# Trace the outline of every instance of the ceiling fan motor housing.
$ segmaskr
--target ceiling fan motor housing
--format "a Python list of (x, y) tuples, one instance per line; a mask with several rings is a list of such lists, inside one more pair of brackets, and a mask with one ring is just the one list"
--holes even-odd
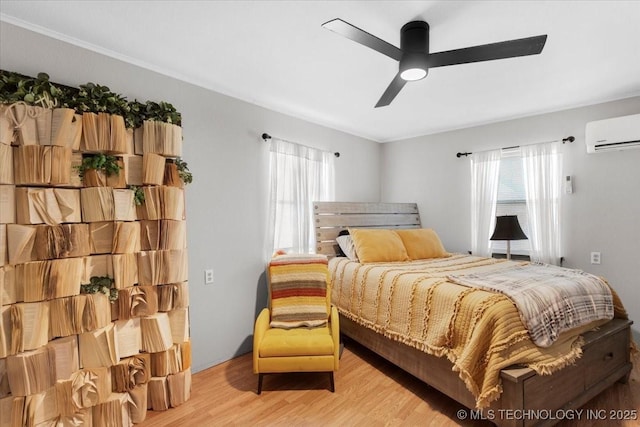
[(401, 38), (400, 45), (403, 53), (399, 65), (399, 71), (401, 74), (407, 70), (418, 69), (424, 71), (424, 75), (416, 79), (424, 78), (428, 72), (428, 66), (427, 61), (429, 49), (429, 25), (423, 21), (413, 21), (404, 25), (401, 30)]

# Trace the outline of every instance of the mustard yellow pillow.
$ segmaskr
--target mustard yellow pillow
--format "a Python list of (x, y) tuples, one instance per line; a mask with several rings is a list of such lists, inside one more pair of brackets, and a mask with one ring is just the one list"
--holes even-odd
[(404, 229), (402, 230), (396, 230), (403, 243), (408, 255), (411, 260), (437, 258), (448, 256), (447, 253), (443, 246), (441, 241), (435, 231), (431, 229)]
[(386, 262), (407, 261), (409, 257), (402, 241), (395, 231), (386, 229), (350, 229), (349, 231), (356, 249), (357, 255), (361, 263), (378, 262)]

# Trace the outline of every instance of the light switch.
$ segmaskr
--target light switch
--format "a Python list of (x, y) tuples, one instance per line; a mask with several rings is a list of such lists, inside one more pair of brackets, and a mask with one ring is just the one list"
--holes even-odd
[(213, 284), (214, 280), (214, 276), (213, 269), (208, 269), (206, 270), (205, 271), (205, 284)]

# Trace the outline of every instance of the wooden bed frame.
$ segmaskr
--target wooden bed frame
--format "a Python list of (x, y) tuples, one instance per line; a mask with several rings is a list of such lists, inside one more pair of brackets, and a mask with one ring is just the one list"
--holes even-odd
[[(501, 371), (503, 392), (485, 414), (491, 414), (491, 421), (500, 426), (519, 427), (553, 425), (561, 420), (555, 419), (536, 419), (539, 410), (553, 411), (576, 409), (616, 382), (627, 382), (632, 368), (630, 357), (630, 320), (615, 319), (596, 330), (584, 334), (583, 356), (574, 364), (551, 375), (538, 376), (531, 368), (509, 368)], [(475, 408), (475, 399), (458, 376), (452, 369), (453, 365), (445, 358), (435, 357), (399, 342), (391, 340), (342, 316), (340, 320), (340, 332), (363, 345), (436, 389), (469, 408)], [(339, 253), (335, 239), (340, 231), (348, 227), (391, 228), (417, 228), (421, 226), (418, 209), (416, 203), (378, 203), (314, 202), (317, 252), (332, 257)], [(520, 411), (530, 411), (524, 417)]]

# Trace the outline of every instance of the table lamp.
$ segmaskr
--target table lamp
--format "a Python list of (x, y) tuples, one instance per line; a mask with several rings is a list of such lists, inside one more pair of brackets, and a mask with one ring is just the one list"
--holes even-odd
[(516, 215), (506, 215), (504, 216), (497, 216), (495, 228), (490, 240), (507, 240), (507, 259), (511, 259), (510, 248), (510, 240), (523, 240), (528, 239), (521, 228)]

